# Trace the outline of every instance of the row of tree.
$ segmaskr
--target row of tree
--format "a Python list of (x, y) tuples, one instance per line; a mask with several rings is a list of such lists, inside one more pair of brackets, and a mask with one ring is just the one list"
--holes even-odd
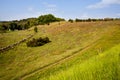
[(76, 22), (87, 22), (100, 21), (111, 21), (116, 20), (120, 20), (120, 18), (110, 18), (98, 19), (90, 19), (92, 18), (84, 19), (80, 19), (76, 18), (75, 20), (71, 19), (68, 20), (68, 22), (72, 22), (71, 23), (75, 21)]
[(4, 21), (0, 22), (0, 33), (1, 31), (12, 30), (10, 31), (18, 30), (22, 30), (27, 29), (33, 26), (40, 25), (48, 24), (48, 25), (52, 22), (60, 21), (64, 21), (64, 19), (55, 17), (55, 16), (51, 14), (46, 14), (48, 15), (42, 15), (37, 18), (30, 18), (21, 20), (17, 21), (19, 20), (9, 21)]
[(29, 19), (24, 19), (19, 21), (15, 20), (16, 21), (6, 21), (0, 22), (0, 31), (4, 31), (11, 30), (11, 31), (18, 30), (22, 30), (30, 28), (32, 26), (37, 25), (37, 18), (27, 18)]
[[(45, 24), (49, 25), (51, 22), (55, 22), (64, 21), (65, 19), (55, 17), (55, 16), (51, 14), (46, 14), (48, 15), (42, 15), (37, 18), (30, 18), (21, 20), (17, 21), (19, 20), (9, 21), (4, 21), (0, 22), (0, 32), (4, 32), (8, 30), (14, 31), (15, 30), (22, 30), (27, 29), (33, 26), (40, 25), (44, 25)], [(120, 18), (111, 18), (97, 19), (90, 19), (92, 18), (84, 19), (80, 19), (76, 18), (75, 20), (71, 19), (67, 20), (70, 22), (71, 22), (71, 23), (75, 21), (76, 22), (85, 22), (100, 21), (109, 21), (116, 20), (120, 20)]]

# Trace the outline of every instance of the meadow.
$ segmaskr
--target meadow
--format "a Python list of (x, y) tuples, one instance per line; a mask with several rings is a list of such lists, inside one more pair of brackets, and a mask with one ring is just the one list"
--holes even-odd
[[(95, 79), (102, 80), (105, 78), (105, 80), (117, 80), (116, 73), (111, 73), (112, 70), (117, 68), (117, 64), (114, 66), (115, 63), (118, 63), (118, 57), (119, 57), (117, 53), (119, 53), (119, 46), (116, 46), (117, 50), (111, 49), (113, 47), (119, 44), (120, 42), (120, 25), (119, 21), (109, 21), (103, 22), (105, 21), (93, 22), (73, 22), (73, 23), (62, 21), (64, 22), (60, 22), (60, 24), (56, 22), (49, 25), (41, 25), (37, 26), (38, 28), (38, 33), (35, 34), (33, 38), (45, 37), (46, 35), (51, 41), (51, 42), (43, 46), (37, 47), (27, 47), (25, 42), (15, 47), (15, 48), (0, 54), (0, 80), (19, 80), (17, 79), (26, 80), (55, 80), (56, 78), (59, 80), (68, 80), (69, 76), (74, 76), (69, 80), (79, 80), (80, 78), (84, 80), (88, 80), (89, 77), (92, 80), (97, 80)], [(33, 34), (33, 28), (28, 29), (30, 30), (26, 30), (11, 32), (5, 33), (0, 35), (1, 39), (0, 43), (2, 47), (13, 43), (25, 37), (30, 34)], [(109, 77), (109, 74), (105, 74), (108, 75), (108, 77), (104, 77), (104, 72), (105, 71), (101, 72), (97, 71), (99, 69), (100, 71), (105, 69), (107, 71), (106, 72), (110, 69), (110, 75), (113, 75), (113, 78)], [(97, 72), (101, 75), (99, 75), (94, 79), (93, 78), (94, 74), (96, 74), (97, 76)], [(79, 77), (76, 75), (83, 74), (81, 73), (85, 73)], [(24, 35), (20, 37), (18, 34), (22, 35)], [(103, 66), (103, 64), (106, 64), (106, 66)], [(107, 66), (109, 65), (109, 64), (110, 62), (110, 67)], [(111, 52), (109, 56), (109, 54), (110, 50)], [(46, 65), (50, 65), (46, 67), (45, 68)], [(105, 67), (109, 68), (107, 70)], [(100, 56), (103, 55), (103, 58)]]
[(41, 80), (119, 80), (120, 78), (120, 45), (118, 45), (113, 48), (109, 50), (104, 52), (105, 53), (101, 53), (98, 55), (93, 57), (81, 64), (77, 64), (65, 70), (59, 72), (53, 75), (49, 75), (51, 76), (49, 78), (45, 78)]
[(33, 31), (23, 30), (21, 31), (13, 31), (15, 32), (12, 31), (8, 32), (8, 31), (5, 33), (0, 33), (0, 48), (5, 47), (9, 45), (19, 41), (22, 40), (22, 39), (27, 37), (31, 34), (33, 34)]

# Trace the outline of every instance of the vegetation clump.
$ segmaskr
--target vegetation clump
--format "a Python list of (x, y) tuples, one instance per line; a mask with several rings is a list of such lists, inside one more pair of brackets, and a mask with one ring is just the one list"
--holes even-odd
[(37, 33), (38, 32), (38, 28), (36, 27), (34, 27), (34, 32)]
[(55, 17), (55, 16), (51, 14), (46, 14), (48, 15), (42, 15), (38, 17), (38, 23), (42, 25), (47, 24), (48, 26), (51, 22), (55, 22), (64, 21), (64, 19)]
[(43, 38), (41, 37), (37, 39), (34, 38), (26, 43), (28, 47), (33, 47), (42, 46), (47, 43), (51, 42), (48, 37)]
[(73, 23), (73, 21), (74, 20), (70, 19), (67, 21)]

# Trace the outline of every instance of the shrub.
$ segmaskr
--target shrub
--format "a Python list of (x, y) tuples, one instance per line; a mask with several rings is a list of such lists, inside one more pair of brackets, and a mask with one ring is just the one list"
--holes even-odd
[(67, 21), (73, 23), (73, 21), (74, 20), (70, 19)]
[(76, 17), (75, 22), (82, 22), (82, 20), (81, 19), (77, 19)]
[(34, 47), (41, 46), (47, 43), (51, 42), (48, 37), (42, 38), (41, 37), (37, 39), (34, 38), (30, 41), (29, 41), (26, 43), (28, 47)]
[(38, 32), (38, 28), (36, 27), (34, 27), (34, 32), (38, 33), (36, 32)]

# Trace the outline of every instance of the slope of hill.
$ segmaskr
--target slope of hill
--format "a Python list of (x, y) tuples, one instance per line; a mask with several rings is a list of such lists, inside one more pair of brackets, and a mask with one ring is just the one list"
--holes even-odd
[[(41, 79), (45, 77), (49, 77), (50, 74), (54, 74), (58, 72), (74, 65), (80, 63), (80, 64), (87, 60), (93, 56), (98, 55), (98, 54), (103, 52), (120, 43), (120, 26), (119, 21), (110, 21), (106, 22), (81, 22), (75, 23), (61, 22), (60, 24), (58, 23), (53, 23), (49, 25), (37, 26), (38, 28), (38, 33), (33, 37), (36, 38), (46, 36), (48, 36), (52, 42), (43, 46), (39, 47), (32, 47), (34, 48), (27, 47), (25, 42), (6, 52), (0, 55), (0, 78), (1, 80), (20, 79), (25, 79), (32, 80)], [(57, 65), (53, 65), (45, 69), (44, 68), (46, 65), (57, 62), (57, 61), (61, 60)], [(33, 28), (29, 29), (32, 30)], [(69, 57), (66, 56), (71, 56)]]
[[(81, 50), (76, 52), (77, 54), (73, 56), (72, 57), (72, 58), (64, 60), (63, 63), (62, 63), (58, 65), (58, 64), (54, 67), (53, 65), (52, 68), (47, 69), (43, 71), (36, 72), (36, 73), (29, 76), (28, 77), (26, 80), (34, 80), (38, 79), (43, 80), (43, 78), (45, 78), (49, 79), (49, 76), (52, 75), (59, 73), (59, 71), (64, 70), (74, 65), (84, 63), (84, 61), (86, 61), (90, 58), (95, 55), (99, 55), (98, 54), (110, 49), (119, 43), (120, 43), (120, 38), (119, 40), (120, 34), (120, 30), (119, 23), (113, 22), (111, 22), (113, 24), (109, 24), (110, 22), (106, 22), (108, 23), (104, 22), (106, 23), (101, 23), (103, 24), (98, 27), (102, 26), (100, 27), (104, 26), (104, 29), (106, 29), (106, 33), (102, 34), (103, 36), (94, 43), (90, 44), (90, 46), (89, 46), (83, 50), (81, 52)], [(82, 23), (85, 25), (86, 25), (86, 23)]]
[(22, 39), (27, 37), (31, 34), (33, 34), (33, 31), (23, 30), (25, 31), (22, 30), (20, 31), (16, 31), (12, 32), (14, 31), (4, 33), (0, 33), (0, 48), (2, 48), (14, 43), (19, 41), (22, 40)]
[(100, 53), (100, 54), (94, 57), (93, 57), (81, 64), (77, 64), (73, 66), (72, 67), (65, 70), (59, 72), (53, 75), (52, 74), (49, 78), (45, 78), (41, 80), (120, 80), (120, 45), (117, 45), (117, 46), (109, 50), (104, 52), (105, 53)]

